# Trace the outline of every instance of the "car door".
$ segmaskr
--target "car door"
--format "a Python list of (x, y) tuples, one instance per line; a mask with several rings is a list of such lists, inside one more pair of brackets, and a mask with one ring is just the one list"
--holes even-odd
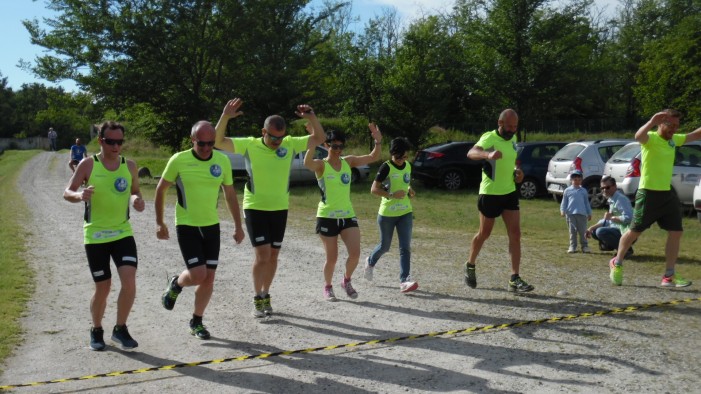
[[(304, 166), (304, 158), (307, 152), (306, 150), (296, 154), (292, 162), (290, 174), (290, 183), (311, 183), (316, 182), (316, 177), (313, 171), (311, 171)], [(328, 156), (328, 152), (324, 148), (317, 146), (315, 150), (315, 159), (322, 159)]]
[(701, 174), (701, 146), (697, 145), (684, 145), (677, 149), (674, 166), (672, 180), (672, 186), (676, 192), (681, 203), (685, 205), (692, 205), (693, 189), (698, 182)]

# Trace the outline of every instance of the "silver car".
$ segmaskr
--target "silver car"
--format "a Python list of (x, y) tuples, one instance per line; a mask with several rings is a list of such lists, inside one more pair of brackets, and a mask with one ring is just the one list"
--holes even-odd
[(561, 198), (565, 190), (570, 184), (569, 174), (576, 169), (583, 172), (583, 186), (587, 189), (592, 208), (599, 208), (605, 206), (605, 199), (601, 194), (600, 181), (604, 171), (604, 166), (608, 159), (632, 140), (597, 140), (593, 141), (579, 141), (570, 143), (558, 151), (550, 161), (546, 175), (546, 189), (557, 201)]
[[(307, 169), (303, 164), (306, 150), (296, 154), (291, 165), (290, 178), (290, 184), (311, 183), (316, 183), (316, 178), (314, 172)], [(248, 178), (248, 173), (245, 164), (245, 160), (241, 154), (221, 150), (221, 152), (226, 154), (230, 160), (233, 174), (235, 178)], [(369, 177), (370, 169), (368, 165), (351, 168), (351, 183), (355, 183), (360, 181)], [(317, 146), (315, 152), (315, 158), (322, 159), (328, 157), (328, 151), (325, 147)]]
[[(671, 187), (683, 205), (694, 205), (693, 192), (701, 177), (701, 141), (695, 141), (677, 148), (674, 165)], [(634, 199), (639, 185), (641, 170), (641, 149), (638, 141), (629, 144), (614, 155), (606, 164), (605, 175), (610, 175), (615, 178), (619, 189), (630, 198)]]

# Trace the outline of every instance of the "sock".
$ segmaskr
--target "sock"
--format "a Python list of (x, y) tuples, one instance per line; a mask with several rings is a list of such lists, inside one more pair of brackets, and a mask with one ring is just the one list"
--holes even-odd
[(332, 288), (332, 285), (325, 285), (325, 289), (329, 289)]
[(614, 265), (616, 266), (620, 266), (618, 267), (622, 266), (623, 260), (620, 260), (616, 257), (614, 257)]
[(190, 325), (193, 326), (201, 325), (202, 323), (202, 316), (198, 316), (194, 314), (192, 316), (192, 321), (191, 319)]
[(344, 274), (343, 282), (344, 284), (349, 282), (352, 280), (349, 278), (345, 277), (345, 276)]
[(182, 291), (183, 287), (179, 286), (176, 279), (172, 284), (171, 287), (171, 289), (177, 293), (179, 293)]
[(263, 291), (261, 291), (258, 295), (258, 297), (262, 298), (266, 298), (265, 297), (267, 294), (267, 292)]
[(93, 331), (101, 331), (104, 329), (101, 326), (99, 327), (94, 327), (90, 330)]
[(669, 268), (665, 270), (665, 272), (664, 276), (666, 277), (670, 277), (674, 276), (675, 272), (675, 269), (673, 268), (669, 269)]
[(467, 268), (471, 269), (475, 269), (476, 265), (474, 264), (466, 263)]
[(511, 281), (515, 281), (516, 279), (520, 277), (519, 274), (512, 274), (511, 277)]

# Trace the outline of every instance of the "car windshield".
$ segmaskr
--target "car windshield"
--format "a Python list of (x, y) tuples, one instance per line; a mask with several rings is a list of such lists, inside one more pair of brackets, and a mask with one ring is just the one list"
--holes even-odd
[(640, 151), (641, 149), (640, 144), (635, 143), (631, 144), (625, 146), (612, 155), (608, 162), (614, 163), (618, 163), (631, 162)]
[(570, 161), (574, 160), (581, 151), (584, 150), (585, 146), (580, 144), (569, 144), (558, 151), (552, 160), (559, 161)]

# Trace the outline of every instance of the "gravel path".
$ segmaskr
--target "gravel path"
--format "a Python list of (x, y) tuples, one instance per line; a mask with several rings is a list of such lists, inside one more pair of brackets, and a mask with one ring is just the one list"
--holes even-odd
[[(276, 317), (265, 323), (250, 317), (250, 267), (253, 253), (248, 240), (237, 246), (229, 239), (234, 226), (227, 220), (222, 225), (224, 235), (215, 292), (204, 320), (214, 338), (208, 341), (195, 340), (187, 331), (193, 300), (193, 290), (186, 288), (173, 311), (164, 310), (159, 301), (168, 274), (179, 272), (183, 267), (176, 240), (157, 241), (152, 203), (144, 212), (131, 214), (140, 261), (137, 279), (138, 294), (129, 322), (130, 332), (141, 345), (133, 351), (118, 350), (107, 338), (108, 350), (94, 353), (87, 348), (90, 323), (88, 307), (93, 288), (82, 245), (82, 205), (65, 202), (61, 196), (69, 175), (64, 155), (48, 152), (37, 155), (25, 166), (20, 187), (33, 214), (29, 243), (30, 263), (37, 273), (37, 288), (22, 322), (26, 332), (21, 345), (3, 367), (0, 386), (240, 356), (401, 337), (407, 335), (525, 321), (627, 306), (700, 297), (698, 284), (678, 292), (655, 288), (647, 277), (632, 272), (629, 284), (616, 289), (603, 280), (590, 280), (594, 266), (574, 266), (561, 272), (543, 263), (524, 258), (524, 266), (543, 275), (528, 277), (537, 288), (533, 295), (518, 297), (504, 291), (502, 269), (485, 264), (478, 267), (480, 288), (472, 290), (455, 285), (462, 280), (457, 269), (422, 271), (420, 260), (414, 263), (422, 288), (411, 295), (400, 295), (396, 283), (396, 249), (389, 252), (375, 271), (375, 282), (369, 283), (356, 273), (355, 285), (361, 296), (353, 302), (338, 294), (341, 302), (329, 303), (321, 300), (321, 264), (324, 255), (319, 240), (304, 228), (289, 227), (272, 293)], [(388, 392), (699, 392), (701, 356), (698, 351), (701, 301), (692, 301), (669, 307), (656, 307), (633, 312), (437, 337), (184, 368), (23, 388), (16, 392), (170, 392), (196, 390), (204, 392), (272, 392), (303, 393), (327, 391), (349, 393)], [(110, 296), (104, 326), (114, 325), (117, 278)], [(465, 251), (436, 250), (435, 257), (450, 260)], [(439, 249), (416, 238), (414, 247)], [(172, 206), (168, 206), (168, 222), (172, 223)], [(604, 279), (606, 273), (597, 268), (597, 275)], [(445, 288), (460, 290), (447, 295)], [(371, 245), (363, 243), (365, 256)], [(564, 287), (568, 294), (556, 295)]]

